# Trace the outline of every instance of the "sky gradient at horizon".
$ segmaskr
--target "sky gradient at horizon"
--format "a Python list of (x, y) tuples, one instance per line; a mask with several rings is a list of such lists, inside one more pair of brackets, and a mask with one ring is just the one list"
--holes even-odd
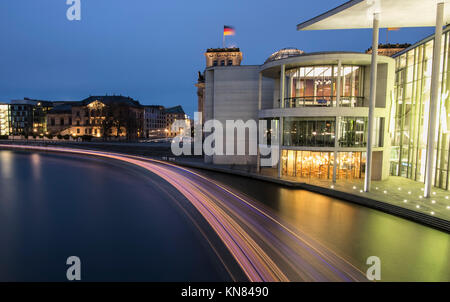
[[(229, 0), (225, 2), (200, 0), (191, 1), (179, 0), (168, 1), (128, 0), (81, 0), (82, 8), (81, 21), (67, 21), (66, 14), (68, 7), (65, 0), (2, 0), (0, 6), (0, 102), (26, 97), (51, 100), (82, 100), (90, 95), (121, 94), (138, 100), (143, 104), (160, 104), (166, 106), (182, 105), (190, 116), (196, 110), (197, 100), (195, 84), (198, 72), (205, 68), (204, 52), (208, 47), (221, 47), (223, 26), (230, 25), (236, 28), (236, 35), (227, 39), (227, 45), (240, 47), (244, 57), (243, 65), (260, 65), (276, 50), (287, 47), (296, 47), (307, 52), (324, 51), (365, 51), (371, 45), (371, 30), (316, 31), (298, 32), (295, 25), (345, 2), (345, 0), (324, 0), (320, 1), (280, 0), (276, 2), (265, 0)], [(389, 32), (389, 43), (414, 43), (434, 32), (434, 28), (415, 28)], [(380, 31), (380, 42), (384, 43), (386, 39), (386, 29)]]

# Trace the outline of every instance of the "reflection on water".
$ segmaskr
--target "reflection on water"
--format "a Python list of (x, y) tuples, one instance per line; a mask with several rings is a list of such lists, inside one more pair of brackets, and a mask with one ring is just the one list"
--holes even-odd
[(13, 169), (12, 165), (14, 164), (12, 160), (12, 153), (10, 152), (0, 152), (0, 160), (1, 162), (0, 169), (2, 177), (3, 178), (12, 178), (13, 176)]
[(41, 157), (39, 154), (35, 153), (34, 153), (32, 154), (31, 155), (31, 165), (33, 178), (37, 181), (41, 178)]
[(285, 188), (277, 185), (245, 178), (210, 172), (202, 172), (229, 186), (244, 192), (249, 196), (267, 205), (280, 216), (293, 225), (329, 247), (348, 260), (364, 272), (368, 269), (366, 261), (369, 256), (380, 256), (382, 267), (382, 281), (450, 281), (450, 235), (446, 233), (388, 214), (322, 195), (303, 190)]
[(66, 281), (66, 258), (75, 255), (82, 259), (82, 281), (229, 281), (229, 276), (216, 256), (195, 227), (167, 196), (166, 190), (176, 199), (184, 198), (157, 177), (114, 161), (64, 155), (0, 151), (0, 281)]
[[(155, 183), (159, 178), (111, 161), (53, 154), (0, 151), (0, 281), (65, 281), (66, 257), (74, 255), (81, 257), (87, 281), (98, 280), (109, 281), (194, 280), (228, 280), (217, 261), (193, 227), (171, 204)], [(327, 246), (362, 270), (367, 271), (366, 260), (369, 256), (379, 256), (382, 262), (382, 281), (450, 281), (450, 236), (445, 233), (384, 213), (307, 191), (289, 189), (272, 184), (235, 176), (207, 172), (201, 172), (238, 190), (263, 203), (291, 224)], [(173, 188), (165, 187), (173, 196), (177, 195)]]

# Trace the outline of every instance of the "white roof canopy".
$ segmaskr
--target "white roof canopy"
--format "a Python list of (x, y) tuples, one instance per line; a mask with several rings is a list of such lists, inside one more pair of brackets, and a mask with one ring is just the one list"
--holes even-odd
[[(323, 14), (297, 25), (297, 30), (314, 30), (339, 29), (372, 28), (373, 14), (379, 11), (380, 21), (380, 28), (403, 27), (422, 27), (435, 26), (436, 18), (436, 2), (444, 2), (443, 0), (351, 0)], [(445, 0), (444, 10), (444, 25), (450, 23), (450, 0)]]

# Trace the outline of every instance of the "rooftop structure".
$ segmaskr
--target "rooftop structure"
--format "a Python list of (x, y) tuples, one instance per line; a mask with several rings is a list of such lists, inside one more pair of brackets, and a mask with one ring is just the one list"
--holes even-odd
[[(380, 28), (406, 27), (427, 27), (435, 26), (436, 18), (436, 4), (445, 0), (436, 1), (412, 0), (374, 0), (370, 1), (364, 0), (352, 0), (346, 2), (339, 6), (297, 25), (297, 30), (316, 30), (373, 28), (373, 14), (376, 13), (380, 14), (379, 25)], [(444, 24), (450, 23), (450, 6), (446, 6), (443, 16)]]
[(304, 54), (304, 51), (300, 50), (296, 48), (284, 48), (272, 54), (265, 62), (266, 63), (278, 60), (283, 59), (290, 57), (295, 57)]

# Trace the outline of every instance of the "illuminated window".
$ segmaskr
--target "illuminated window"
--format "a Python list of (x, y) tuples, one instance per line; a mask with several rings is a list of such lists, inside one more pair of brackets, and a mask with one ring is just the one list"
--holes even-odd
[(303, 117), (284, 118), (284, 125), (283, 146), (304, 146), (327, 147), (334, 147), (335, 143), (335, 118), (333, 117), (311, 118)]
[[(282, 175), (302, 179), (333, 179), (334, 152), (321, 152), (305, 151), (283, 150), (282, 155)], [(336, 172), (336, 179), (360, 179), (364, 178), (366, 158), (364, 152), (338, 152)]]
[[(286, 71), (288, 94), (285, 100), (285, 107), (322, 106), (336, 106), (336, 86), (339, 73), (337, 66), (333, 65), (327, 66), (314, 66), (297, 68)], [(362, 88), (363, 80), (362, 78), (364, 70), (362, 66), (348, 66), (344, 65), (341, 69), (341, 85), (340, 106), (345, 107), (359, 107), (364, 106), (363, 90)]]

